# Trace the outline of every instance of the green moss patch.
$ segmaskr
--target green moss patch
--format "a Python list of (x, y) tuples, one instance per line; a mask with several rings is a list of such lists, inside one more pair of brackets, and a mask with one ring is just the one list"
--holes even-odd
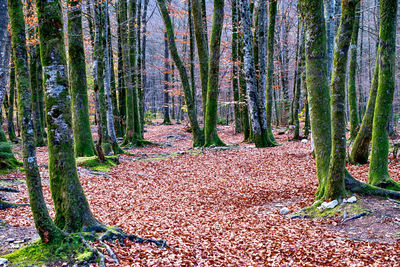
[(119, 164), (119, 160), (118, 156), (106, 156), (105, 161), (100, 163), (97, 156), (92, 156), (94, 157), (80, 157), (76, 159), (76, 161), (77, 165), (81, 167), (105, 172), (109, 171), (111, 167), (116, 166)]
[(10, 254), (1, 257), (8, 259), (11, 266), (26, 266), (28, 265), (39, 266), (51, 264), (52, 265), (57, 265), (62, 263), (66, 263), (72, 266), (73, 263), (84, 264), (95, 261), (96, 257), (90, 248), (85, 245), (79, 235), (70, 235), (60, 242), (56, 242), (49, 244), (45, 244), (40, 241), (36, 241), (31, 245), (23, 247)]
[(310, 206), (288, 216), (290, 218), (307, 218), (319, 220), (324, 219), (335, 219), (339, 218), (341, 219), (350, 218), (364, 213), (368, 215), (372, 213), (370, 210), (363, 208), (362, 199), (358, 199), (356, 203), (342, 203), (331, 209), (320, 209), (318, 208), (322, 202), (317, 202), (313, 204), (315, 205)]

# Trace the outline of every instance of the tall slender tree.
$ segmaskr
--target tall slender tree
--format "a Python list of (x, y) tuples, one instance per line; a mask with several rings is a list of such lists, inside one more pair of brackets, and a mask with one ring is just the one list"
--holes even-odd
[(88, 100), (86, 71), (85, 58), (82, 29), (82, 0), (68, 0), (68, 46), (69, 44), (68, 53), (70, 61), (69, 68), (69, 77), (71, 94), (72, 110), (72, 117), (74, 140), (75, 155), (78, 157), (88, 157), (96, 155), (90, 127)]
[(379, 82), (375, 107), (374, 114), (372, 136), (371, 161), (369, 168), (369, 183), (381, 187), (391, 189), (400, 190), (400, 184), (391, 179), (388, 170), (388, 161), (389, 143), (388, 134), (386, 127), (389, 123), (392, 107), (395, 84), (395, 59), (396, 41), (397, 1), (393, 0), (380, 0), (379, 16), (380, 20), (379, 41)]

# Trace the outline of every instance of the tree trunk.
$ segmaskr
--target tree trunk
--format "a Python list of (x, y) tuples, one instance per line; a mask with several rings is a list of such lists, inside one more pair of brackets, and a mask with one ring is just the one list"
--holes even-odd
[(273, 62), (274, 54), (274, 40), (275, 24), (277, 9), (277, 1), (273, 0), (275, 1), (270, 2), (269, 11), (269, 23), (268, 27), (267, 50), (267, 78), (266, 101), (266, 120), (268, 137), (270, 144), (275, 144), (275, 139), (272, 132), (272, 128), (271, 123), (272, 119), (273, 91), (273, 84), (274, 60)]
[(297, 81), (295, 82), (296, 88), (294, 96), (293, 105), (293, 118), (295, 127), (293, 139), (296, 140), (300, 139), (300, 131), (299, 112), (300, 100), (302, 81), (302, 74), (304, 71), (304, 59), (303, 55), (304, 45), (304, 32), (302, 27), (299, 27), (299, 31), (301, 31), (300, 41), (299, 52), (299, 59), (297, 63), (297, 68), (295, 77), (297, 78)]
[(9, 98), (8, 100), (9, 104), (7, 118), (7, 125), (8, 133), (10, 141), (15, 142), (13, 143), (18, 143), (18, 139), (15, 134), (14, 125), (14, 112), (15, 92), (16, 81), (15, 74), (15, 66), (13, 56), (12, 58), (12, 62), (10, 72), (10, 77), (9, 94)]
[(238, 63), (238, 51), (239, 47), (238, 32), (238, 14), (237, 0), (232, 0), (232, 65), (232, 89), (234, 101), (234, 106), (235, 128), (235, 133), (239, 133), (242, 131), (241, 127), (240, 104), (239, 94)]
[(188, 76), (184, 65), (178, 53), (175, 41), (175, 36), (174, 31), (165, 1), (166, 0), (157, 0), (163, 19), (167, 34), (169, 49), (172, 57), (178, 70), (180, 76), (185, 97), (185, 101), (187, 106), (188, 111), (188, 115), (194, 139), (192, 144), (195, 146), (202, 146), (204, 143), (204, 137), (197, 120), (197, 114), (194, 103), (193, 99), (192, 91), (190, 87)]
[[(123, 34), (123, 30), (126, 26), (122, 25), (127, 23), (121, 19), (121, 13), (124, 9), (123, 5), (126, 5), (126, 1), (119, 1), (118, 3), (117, 21), (118, 23), (118, 95), (120, 122), (121, 129), (120, 136), (124, 136), (126, 127), (126, 99), (127, 81), (129, 78), (125, 76), (126, 74), (124, 70), (123, 44), (123, 40), (126, 38)], [(125, 9), (126, 11), (126, 6)]]
[(380, 25), (379, 38), (380, 42), (379, 49), (379, 82), (377, 95), (374, 114), (372, 136), (371, 160), (369, 168), (369, 184), (390, 189), (400, 190), (400, 184), (391, 179), (388, 172), (388, 162), (389, 142), (388, 135), (386, 128), (390, 119), (395, 85), (395, 60), (396, 28), (397, 5), (397, 1), (393, 0), (380, 0)]
[(211, 37), (210, 44), (210, 53), (208, 67), (208, 77), (207, 100), (206, 111), (204, 120), (205, 146), (209, 146), (213, 145), (220, 146), (225, 146), (225, 144), (219, 137), (217, 131), (217, 121), (218, 99), (219, 90), (220, 52), (221, 37), (223, 28), (224, 10), (224, 0), (215, 0), (214, 3), (213, 20)]
[(325, 192), (325, 186), (328, 180), (330, 156), (331, 152), (331, 140), (330, 107), (328, 77), (326, 41), (325, 24), (323, 14), (323, 4), (322, 0), (301, 0), (299, 3), (300, 8), (305, 25), (306, 39), (305, 48), (306, 46), (306, 78), (310, 112), (311, 130), (314, 147), (316, 163), (317, 175), (319, 186), (317, 192), (318, 199), (323, 196)]
[[(31, 107), (32, 101), (29, 76), (27, 51), (25, 35), (25, 24), (23, 10), (23, 6), (20, 0), (8, 0), (9, 12), (11, 20), (11, 27), (13, 39), (13, 52), (15, 60), (15, 68), (17, 85), (19, 108), (19, 118), (21, 125), (22, 135), (22, 148), (24, 167), (29, 195), (30, 205), (34, 219), (35, 226), (43, 243), (53, 242), (57, 241), (64, 237), (64, 233), (58, 228), (54, 224), (49, 214), (44, 200), (39, 169), (37, 163), (35, 144), (35, 136), (33, 128), (32, 115), (32, 111)], [(0, 4), (1, 10), (7, 11), (4, 0), (0, 0)]]
[(164, 76), (163, 101), (164, 99), (163, 106), (163, 113), (164, 117), (163, 124), (167, 125), (171, 124), (169, 108), (169, 82), (170, 84), (169, 77), (169, 73), (170, 69), (169, 58), (168, 41), (167, 32), (165, 32), (164, 35), (165, 40), (164, 41), (164, 68), (165, 68), (164, 72)]
[(82, 1), (69, 0), (68, 3), (69, 7), (68, 12), (68, 53), (70, 61), (69, 68), (69, 72), (72, 108), (73, 114), (73, 128), (75, 153), (76, 157), (89, 157), (95, 155), (95, 150), (91, 132), (89, 117), (86, 71), (85, 56), (82, 31)]
[(110, 47), (111, 41), (111, 37), (109, 38), (109, 31), (110, 24), (109, 26), (108, 9), (108, 0), (103, 3), (103, 10), (105, 26), (104, 34), (106, 35), (103, 41), (105, 47), (104, 60), (104, 87), (107, 106), (107, 128), (109, 136), (109, 140), (113, 150), (114, 155), (121, 154), (123, 151), (119, 146), (117, 142), (115, 128), (115, 123), (114, 125), (115, 119), (114, 107), (111, 85), (111, 77), (114, 75), (111, 69), (113, 65), (110, 56), (112, 47)]
[(350, 113), (350, 139), (353, 140), (356, 138), (359, 124), (358, 113), (357, 99), (356, 84), (357, 57), (357, 48), (359, 27), (360, 17), (360, 3), (357, 7), (355, 20), (354, 22), (351, 40), (350, 53), (349, 73), (348, 82), (348, 94)]
[(61, 2), (57, 0), (54, 1), (36, 0), (39, 29), (41, 59), (42, 59), (45, 94), (47, 128), (49, 159), (49, 167), (50, 187), (54, 203), (56, 213), (55, 218), (55, 222), (57, 226), (69, 232), (79, 231), (100, 224), (93, 215), (91, 211), (78, 177), (75, 159), (73, 142), (71, 106), (68, 84), (66, 55), (64, 44), (64, 35), (62, 17)]
[(199, 0), (192, 0), (192, 10), (194, 26), (194, 30), (197, 48), (199, 61), (201, 89), (202, 95), (202, 101), (204, 118), (206, 113), (207, 99), (207, 89), (209, 78), (208, 79), (209, 69), (209, 53), (208, 48), (207, 27), (206, 23), (208, 21), (204, 19), (203, 14), (204, 8), (202, 11), (202, 5)]
[(332, 147), (330, 161), (329, 176), (325, 186), (324, 192), (319, 195), (325, 199), (341, 199), (346, 196), (344, 177), (345, 179), (346, 148), (346, 137), (345, 98), (345, 92), (346, 74), (348, 54), (354, 26), (355, 22), (355, 9), (359, 0), (348, 0), (342, 2), (342, 11), (341, 20), (336, 39), (331, 82), (331, 111)]
[(364, 164), (368, 163), (369, 151), (370, 144), (372, 137), (372, 130), (374, 114), (376, 100), (378, 88), (379, 70), (379, 54), (377, 54), (375, 66), (374, 74), (369, 95), (367, 107), (360, 128), (356, 137), (351, 151), (350, 158), (352, 162), (360, 164)]

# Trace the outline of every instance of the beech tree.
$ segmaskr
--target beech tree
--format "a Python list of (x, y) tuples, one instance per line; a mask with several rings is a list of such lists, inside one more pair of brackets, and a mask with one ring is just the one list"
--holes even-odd
[(71, 105), (67, 72), (67, 66), (65, 49), (64, 44), (64, 36), (61, 5), (61, 1), (56, 1), (36, 0), (39, 29), (39, 34), (41, 58), (42, 62), (45, 94), (47, 130), (49, 161), (49, 168), (50, 186), (56, 212), (55, 219), (55, 223), (59, 228), (69, 232), (76, 232), (96, 226), (100, 224), (98, 220), (93, 216), (78, 177), (75, 159), (73, 142)]
[(78, 157), (88, 157), (96, 155), (90, 127), (88, 104), (87, 82), (84, 49), (82, 31), (82, 1), (69, 0), (68, 3), (69, 7), (68, 12), (68, 53), (70, 61), (69, 68), (69, 78), (71, 90), (72, 116), (75, 155)]
[[(31, 107), (32, 101), (29, 73), (29, 68), (25, 34), (25, 23), (23, 11), (23, 6), (20, 0), (8, 0), (9, 12), (10, 17), (13, 42), (13, 56), (15, 59), (15, 68), (17, 84), (19, 113), (19, 118), (21, 126), (22, 147), (24, 167), (29, 195), (30, 204), (36, 228), (40, 237), (44, 243), (53, 242), (57, 242), (66, 235), (53, 223), (49, 214), (44, 200), (39, 169), (37, 164), (36, 153), (35, 135), (33, 130), (32, 111)], [(0, 5), (1, 9), (6, 11), (5, 0), (1, 0)]]

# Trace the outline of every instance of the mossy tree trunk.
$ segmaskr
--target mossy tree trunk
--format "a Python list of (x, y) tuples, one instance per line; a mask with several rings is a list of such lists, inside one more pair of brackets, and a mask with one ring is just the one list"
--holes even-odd
[(243, 131), (244, 136), (244, 140), (242, 141), (249, 141), (250, 139), (250, 130), (251, 126), (250, 125), (249, 114), (248, 103), (246, 85), (246, 81), (243, 61), (244, 63), (244, 47), (243, 36), (241, 36), (239, 44), (240, 49), (239, 50), (239, 57), (241, 64), (240, 62), (239, 69), (239, 91), (240, 109), (241, 123), (241, 127)]
[(209, 68), (209, 54), (207, 32), (207, 26), (206, 24), (207, 20), (203, 17), (205, 10), (200, 0), (191, 0), (192, 4), (192, 9), (194, 29), (195, 36), (198, 54), (199, 62), (200, 76), (201, 90), (202, 96), (203, 114), (207, 113), (206, 112), (207, 100), (207, 92)]
[(117, 21), (118, 23), (118, 94), (119, 110), (121, 130), (121, 136), (124, 136), (126, 128), (126, 91), (128, 87), (128, 82), (130, 79), (127, 74), (124, 70), (126, 69), (125, 65), (127, 64), (127, 59), (123, 57), (125, 53), (123, 51), (126, 40), (126, 29), (127, 29), (126, 25), (127, 21), (126, 14), (126, 0), (119, 0), (118, 3)]
[(193, 100), (194, 104), (196, 104), (196, 93), (195, 74), (195, 59), (194, 61), (195, 45), (194, 29), (192, 14), (192, 7), (191, 9), (192, 4), (192, 0), (188, 0), (188, 19), (189, 39), (189, 49), (190, 57), (189, 55), (190, 61), (190, 82)]
[(379, 82), (375, 107), (374, 114), (372, 136), (371, 161), (369, 167), (369, 184), (390, 189), (400, 190), (400, 184), (391, 179), (388, 172), (388, 160), (389, 144), (388, 133), (386, 129), (389, 122), (392, 108), (393, 97), (395, 85), (395, 65), (396, 35), (397, 1), (393, 0), (380, 0), (380, 11), (379, 50)]
[(331, 118), (332, 140), (332, 147), (330, 160), (329, 175), (327, 182), (323, 191), (320, 196), (326, 199), (341, 199), (346, 196), (345, 183), (346, 143), (345, 93), (346, 75), (348, 52), (350, 46), (355, 18), (355, 9), (359, 0), (346, 0), (342, 2), (342, 11), (341, 20), (336, 39), (331, 82)]
[(213, 145), (220, 146), (225, 146), (225, 144), (219, 137), (217, 131), (217, 122), (218, 100), (219, 89), (220, 51), (221, 38), (223, 26), (224, 14), (224, 0), (215, 0), (214, 3), (213, 17), (212, 30), (210, 44), (210, 52), (208, 66), (208, 77), (207, 98), (206, 111), (204, 120), (205, 146), (209, 146)]
[(110, 142), (107, 120), (107, 107), (105, 89), (105, 68), (104, 59), (106, 55), (105, 46), (106, 42), (105, 35), (106, 28), (105, 30), (104, 4), (95, 1), (94, 9), (95, 25), (95, 32), (94, 55), (95, 60), (94, 65), (94, 89), (96, 96), (96, 112), (98, 120), (98, 146), (97, 150), (100, 150), (100, 146), (103, 151), (99, 152), (99, 158), (101, 161), (102, 156), (100, 156), (103, 153), (107, 154), (111, 153), (112, 148), (109, 142)]
[(266, 121), (267, 125), (268, 141), (271, 145), (275, 145), (275, 139), (272, 132), (272, 128), (271, 123), (272, 119), (273, 91), (273, 83), (274, 61), (273, 62), (274, 54), (274, 43), (275, 27), (277, 8), (277, 1), (270, 1), (269, 11), (269, 15), (267, 45), (267, 74), (266, 79), (267, 77), (266, 98)]
[(239, 22), (238, 17), (238, 11), (237, 0), (232, 0), (232, 58), (232, 89), (234, 101), (234, 106), (235, 128), (235, 132), (238, 133), (242, 132), (241, 125), (240, 105), (239, 92), (239, 80), (238, 57), (239, 44), (238, 31), (238, 26)]
[(348, 98), (350, 113), (350, 139), (353, 140), (356, 138), (359, 124), (358, 113), (357, 98), (356, 81), (357, 59), (357, 51), (358, 37), (360, 21), (360, 3), (357, 7), (355, 20), (354, 22), (351, 40), (350, 53), (349, 73), (348, 82)]
[(162, 16), (167, 33), (169, 48), (172, 58), (174, 61), (180, 76), (184, 93), (185, 98), (185, 102), (187, 106), (188, 111), (187, 112), (189, 119), (193, 135), (193, 146), (202, 146), (204, 143), (204, 138), (203, 133), (199, 126), (197, 118), (197, 112), (195, 107), (193, 93), (190, 87), (188, 75), (185, 67), (178, 53), (177, 48), (175, 41), (175, 37), (174, 30), (172, 24), (165, 1), (166, 0), (157, 0)]
[(146, 144), (145, 140), (142, 138), (141, 125), (139, 111), (138, 97), (137, 86), (137, 49), (136, 12), (136, 0), (134, 0), (129, 2), (128, 12), (129, 24), (128, 22), (129, 27), (128, 40), (129, 47), (128, 51), (129, 65), (129, 75), (132, 75), (131, 82), (127, 89), (126, 97), (127, 113), (126, 111), (127, 119), (127, 124), (124, 143), (129, 144), (136, 146), (142, 146)]
[(169, 86), (170, 82), (169, 75), (170, 70), (169, 57), (168, 40), (167, 36), (167, 32), (165, 32), (164, 35), (165, 40), (164, 41), (164, 75), (163, 102), (163, 118), (164, 116), (163, 124), (168, 125), (172, 124), (171, 123), (170, 115), (169, 102), (170, 95), (169, 94)]
[[(299, 111), (300, 101), (302, 82), (302, 76), (304, 71), (304, 52), (303, 54), (304, 46), (304, 31), (302, 26), (298, 28), (300, 32), (301, 30), (301, 33), (299, 41), (300, 42), (298, 59), (296, 73), (295, 75), (296, 79), (295, 85), (296, 85), (294, 94), (293, 105), (293, 121), (295, 126), (293, 139), (295, 140), (300, 139), (300, 132)], [(300, 25), (302, 25), (301, 21), (300, 23), (299, 21)]]
[[(7, 142), (6, 136), (2, 126), (3, 124), (2, 111), (1, 107), (4, 105), (6, 109), (5, 100), (7, 103), (7, 91), (6, 89), (8, 81), (10, 81), (10, 88), (13, 82), (15, 88), (15, 74), (14, 77), (14, 82), (11, 76), (13, 72), (9, 72), (10, 66), (11, 42), (7, 29), (6, 25), (8, 25), (9, 21), (7, 14), (7, 10), (5, 6), (4, 13), (4, 17), (0, 17), (0, 24), (5, 26), (0, 27), (0, 142)], [(6, 6), (7, 1), (5, 1), (4, 4)]]
[(9, 105), (8, 107), (7, 122), (8, 135), (11, 142), (18, 143), (18, 139), (16, 135), (15, 136), (14, 123), (14, 111), (15, 91), (16, 82), (15, 73), (15, 68), (13, 59), (12, 57), (12, 62), (10, 72), (10, 78), (9, 93), (9, 97), (8, 101)]
[(56, 213), (55, 218), (55, 222), (58, 227), (68, 232), (73, 232), (80, 231), (84, 228), (89, 228), (100, 224), (94, 216), (91, 211), (78, 177), (75, 159), (74, 147), (73, 143), (71, 106), (68, 82), (66, 55), (65, 51), (61, 1), (57, 0), (53, 1), (41, 0), (36, 0), (38, 20), (40, 46), (45, 92), (46, 113), (49, 159), (49, 167), (50, 187), (54, 203)]
[(136, 82), (138, 97), (138, 108), (140, 124), (140, 133), (143, 138), (144, 134), (144, 101), (143, 88), (143, 84), (142, 77), (143, 79), (143, 74), (142, 63), (143, 65), (142, 56), (142, 41), (141, 43), (142, 37), (142, 19), (141, 15), (142, 9), (142, 1), (138, 1), (137, 20), (137, 77)]
[(353, 163), (364, 164), (368, 163), (369, 151), (370, 144), (372, 137), (372, 130), (374, 114), (377, 92), (378, 88), (379, 70), (379, 52), (376, 58), (375, 68), (370, 90), (367, 106), (361, 125), (351, 150), (350, 159)]
[[(28, 59), (25, 35), (25, 23), (23, 11), (23, 6), (20, 0), (8, 0), (9, 11), (13, 41), (15, 64), (18, 94), (19, 112), (19, 118), (21, 125), (22, 135), (22, 148), (24, 167), (29, 195), (30, 205), (34, 219), (35, 226), (41, 238), (44, 243), (55, 242), (62, 238), (64, 234), (53, 222), (49, 214), (44, 200), (39, 169), (37, 163), (35, 137), (32, 119), (32, 111), (31, 106), (32, 102), (28, 64)], [(0, 0), (0, 10), (7, 12), (5, 4), (6, 0)]]
[(322, 0), (300, 0), (299, 5), (305, 25), (306, 38), (305, 47), (306, 69), (306, 79), (310, 112), (311, 130), (315, 154), (318, 183), (317, 197), (322, 197), (325, 193), (325, 189), (328, 179), (331, 148), (330, 100), (328, 80), (327, 58), (326, 43), (325, 25), (323, 13), (323, 4)]
[(69, 67), (69, 72), (72, 108), (72, 117), (74, 140), (75, 155), (78, 157), (88, 157), (96, 155), (90, 127), (87, 86), (85, 58), (82, 30), (82, 1), (68, 0), (69, 9), (68, 10), (68, 43), (69, 47), (68, 52), (70, 62)]
[[(105, 30), (104, 31), (105, 37), (103, 40), (103, 46), (105, 51), (103, 60), (104, 68), (104, 86), (106, 102), (107, 112), (106, 110), (107, 118), (107, 131), (109, 136), (109, 140), (115, 155), (123, 153), (122, 149), (118, 146), (115, 128), (115, 124), (116, 119), (114, 111), (116, 100), (114, 101), (113, 93), (111, 83), (112, 77), (115, 74), (111, 70), (113, 67), (112, 59), (110, 56), (112, 53), (111, 40), (109, 29), (110, 28), (109, 21), (108, 6), (109, 4), (107, 0), (102, 4), (105, 26)], [(115, 83), (115, 77), (114, 80)]]

